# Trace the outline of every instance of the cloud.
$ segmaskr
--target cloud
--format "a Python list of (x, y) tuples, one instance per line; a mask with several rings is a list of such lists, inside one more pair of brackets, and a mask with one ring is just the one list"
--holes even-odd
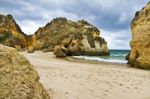
[(104, 30), (102, 28), (101, 32), (101, 36), (105, 38), (110, 49), (130, 49), (129, 41), (131, 40), (131, 34), (129, 29), (125, 30), (122, 30), (115, 32)]
[[(33, 33), (36, 31), (39, 26), (43, 26), (54, 18), (62, 16), (74, 20), (85, 19), (103, 31), (104, 36), (108, 40), (109, 45), (110, 48), (129, 48), (128, 44), (126, 44), (127, 46), (126, 47), (122, 46), (125, 41), (123, 43), (123, 40), (127, 39), (126, 42), (128, 43), (130, 39), (130, 28), (130, 23), (133, 18), (136, 11), (141, 9), (149, 0), (37, 0), (17, 0), (13, 1), (7, 0), (0, 0), (0, 13), (7, 13), (12, 14), (19, 24), (24, 32), (28, 34)], [(109, 35), (113, 36), (109, 39)]]
[(41, 28), (41, 24), (36, 23), (35, 21), (28, 20), (24, 20), (20, 22), (20, 21), (16, 22), (21, 25), (20, 26), (22, 30), (27, 30), (25, 31), (29, 34), (33, 34), (35, 31), (33, 30), (37, 30), (40, 26)]

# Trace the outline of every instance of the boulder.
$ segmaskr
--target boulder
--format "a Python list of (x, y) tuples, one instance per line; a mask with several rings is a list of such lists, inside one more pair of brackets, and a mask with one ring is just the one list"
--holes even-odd
[(33, 46), (34, 49), (37, 50), (42, 50), (44, 44), (45, 43), (38, 40), (37, 41)]
[(132, 66), (138, 68), (146, 69), (150, 69), (150, 2), (140, 11), (139, 11), (136, 13), (134, 18), (131, 24), (132, 35), (132, 39), (130, 43), (131, 49), (131, 51), (128, 59), (129, 61), (128, 63)]
[(0, 44), (0, 99), (50, 99), (50, 97), (45, 89), (39, 81), (39, 77), (38, 74), (33, 65), (31, 65), (29, 61), (22, 55), (21, 55), (13, 48), (8, 47)]
[(55, 57), (66, 57), (68, 54), (68, 50), (62, 45), (58, 45), (60, 46), (55, 46), (54, 51), (53, 53), (55, 53), (53, 54), (57, 56)]
[(33, 47), (31, 46), (29, 46), (27, 50), (28, 53), (33, 53), (35, 51)]
[(16, 44), (15, 49), (18, 51), (22, 51), (21, 47), (17, 45)]

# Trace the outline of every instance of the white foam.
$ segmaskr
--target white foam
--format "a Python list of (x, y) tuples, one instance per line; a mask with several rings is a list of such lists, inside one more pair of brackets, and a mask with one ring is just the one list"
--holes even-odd
[(126, 60), (116, 59), (105, 59), (100, 57), (96, 57), (84, 56), (74, 56), (75, 58), (79, 58), (87, 60), (91, 60), (95, 61), (106, 62), (119, 63), (127, 63), (127, 61)]

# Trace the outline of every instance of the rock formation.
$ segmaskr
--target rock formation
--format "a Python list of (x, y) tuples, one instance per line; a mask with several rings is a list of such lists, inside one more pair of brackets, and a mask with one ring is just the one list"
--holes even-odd
[(16, 22), (11, 15), (1, 15), (0, 13), (0, 43), (11, 47), (16, 47), (18, 49), (25, 48), (28, 44), (28, 42), (26, 40), (27, 35), (24, 34), (17, 23)]
[(11, 48), (0, 44), (0, 99), (50, 99), (50, 98), (47, 92), (43, 87), (41, 83), (39, 81), (39, 77), (35, 69), (34, 70), (34, 66), (30, 64), (28, 60), (23, 56), (18, 53), (17, 52), (14, 48)]
[[(37, 50), (41, 50), (50, 51), (54, 50), (54, 55), (62, 57), (60, 56), (77, 55), (108, 55), (109, 53), (109, 51), (107, 47), (107, 42), (103, 39), (105, 38), (100, 37), (100, 31), (94, 26), (88, 23), (87, 21), (81, 20), (77, 22), (72, 21), (65, 18), (59, 17), (61, 18), (57, 18), (52, 21), (45, 26), (41, 28), (38, 29), (35, 33), (33, 37), (35, 42), (33, 44), (33, 48)], [(65, 48), (65, 53), (63, 53), (64, 51)], [(56, 48), (53, 47), (57, 46), (56, 47)]]
[(128, 60), (129, 58), (129, 64), (134, 67), (146, 69), (150, 69), (150, 2), (140, 11), (136, 12), (135, 17), (132, 22), (131, 25), (132, 35), (132, 39), (130, 43), (131, 49), (131, 50)]
[[(19, 26), (15, 21), (11, 15), (0, 15), (0, 43), (7, 46), (14, 47), (19, 51), (20, 51), (24, 48), (28, 49), (29, 54), (30, 53), (34, 52), (34, 50), (41, 50), (44, 52), (53, 51), (55, 46), (61, 45), (59, 47), (59, 48), (64, 49), (64, 48), (67, 49), (67, 55), (64, 56), (73, 55), (108, 55), (109, 53), (107, 46), (107, 42), (103, 39), (105, 38), (100, 37), (100, 31), (94, 26), (88, 23), (87, 21), (81, 20), (77, 22), (72, 21), (62, 17), (54, 19), (54, 20), (47, 24), (43, 27), (38, 29), (35, 33), (34, 35), (28, 35), (28, 36), (23, 33)], [(57, 48), (56, 46), (54, 54), (59, 53), (59, 55), (57, 54), (56, 56), (61, 56), (59, 52), (58, 51), (58, 46)]]

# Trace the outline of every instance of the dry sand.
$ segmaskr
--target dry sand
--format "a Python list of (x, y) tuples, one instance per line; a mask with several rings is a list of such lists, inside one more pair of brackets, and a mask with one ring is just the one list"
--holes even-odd
[(35, 67), (37, 70), (40, 76), (40, 80), (48, 91), (52, 96), (52, 99), (150, 99), (150, 71), (143, 70), (131, 68), (125, 67), (127, 66), (122, 66), (107, 64), (97, 64), (89, 63), (77, 62), (73, 62), (61, 59), (56, 58), (52, 53), (47, 53), (37, 52), (30, 54), (29, 54), (25, 52), (21, 52), (21, 54), (24, 54)]

